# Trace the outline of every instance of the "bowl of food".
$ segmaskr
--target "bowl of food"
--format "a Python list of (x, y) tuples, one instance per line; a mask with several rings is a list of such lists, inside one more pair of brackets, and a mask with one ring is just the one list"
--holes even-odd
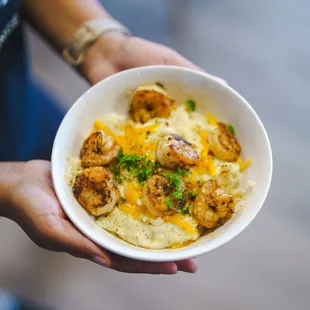
[(63, 120), (56, 135), (52, 153), (52, 175), (55, 191), (64, 210), (76, 227), (97, 244), (120, 255), (136, 259), (151, 261), (173, 261), (198, 256), (219, 247), (240, 233), (255, 217), (265, 201), (270, 185), (272, 173), (272, 157), (269, 139), (261, 121), (251, 106), (232, 88), (201, 72), (179, 67), (167, 66), (149, 66), (129, 70), (116, 74), (98, 83), (83, 94), (70, 109)]

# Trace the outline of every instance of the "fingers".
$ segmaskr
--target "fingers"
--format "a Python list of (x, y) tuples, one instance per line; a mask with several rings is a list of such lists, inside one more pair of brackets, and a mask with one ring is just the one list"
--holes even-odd
[(227, 81), (217, 76), (215, 76), (205, 72), (203, 69), (197, 66), (193, 63), (181, 55), (174, 51), (171, 52), (169, 64), (177, 66), (182, 66), (194, 69), (195, 70), (201, 71), (203, 72), (210, 77), (214, 78), (215, 79), (219, 82), (223, 84), (227, 84)]
[(108, 252), (90, 240), (81, 233), (68, 221), (64, 220), (63, 228), (61, 231), (61, 236), (53, 236), (53, 238), (58, 238), (56, 239), (61, 240), (60, 244), (62, 249), (63, 250), (72, 255), (77, 257), (84, 258), (88, 259), (98, 264), (102, 265), (106, 267), (111, 267), (111, 260)]
[[(226, 81), (218, 77), (205, 73), (203, 69), (199, 67), (172, 49), (160, 44), (155, 43), (140, 38), (123, 36), (122, 37), (114, 36), (103, 36), (94, 46), (87, 51), (87, 56), (80, 70), (92, 85), (109, 76), (119, 71), (132, 68), (150, 65), (169, 65), (180, 66), (190, 68), (195, 70), (202, 71), (206, 74), (222, 83), (226, 84)], [(112, 47), (108, 48), (109, 44)]]
[(195, 261), (191, 259), (175, 262), (160, 262), (160, 263), (140, 261), (120, 256), (113, 253), (110, 253), (94, 243), (75, 229), (71, 223), (67, 222), (65, 225), (65, 233), (61, 236), (55, 238), (61, 238), (61, 248), (70, 254), (77, 257), (88, 259), (95, 263), (105, 267), (111, 268), (118, 271), (128, 273), (161, 274), (174, 274), (180, 271), (191, 273), (195, 272), (197, 268)]
[(125, 69), (142, 66), (151, 65), (169, 65), (180, 66), (190, 68), (195, 70), (202, 71), (206, 74), (216, 79), (221, 83), (227, 84), (227, 82), (221, 78), (209, 74), (204, 72), (204, 70), (193, 63), (172, 49), (160, 44), (155, 43), (139, 38), (134, 37), (127, 40), (123, 47), (121, 52), (114, 56), (118, 58), (118, 63), (121, 68)]
[(32, 240), (39, 246), (48, 250), (60, 252), (65, 252), (73, 256), (90, 260), (98, 264), (110, 267), (111, 263), (110, 257), (107, 251), (100, 247), (90, 240), (75, 228), (72, 223), (65, 218), (61, 218), (56, 214), (43, 214), (37, 217), (23, 221), (20, 225)]
[(90, 63), (86, 69), (86, 65), (84, 65), (84, 73), (86, 78), (87, 78), (91, 85), (93, 85), (105, 78), (116, 73), (117, 72), (113, 65), (104, 59), (100, 59), (100, 61)]
[(191, 259), (175, 262), (160, 262), (160, 263), (140, 261), (120, 256), (109, 252), (98, 246), (75, 229), (72, 224), (68, 222), (65, 226), (65, 234), (61, 237), (63, 249), (70, 254), (77, 257), (89, 259), (95, 263), (121, 272), (130, 273), (159, 274), (174, 274), (180, 271), (191, 273), (195, 272), (197, 268), (195, 261)]
[(196, 264), (194, 259), (189, 259), (176, 262), (148, 262), (130, 259), (115, 254), (111, 254), (111, 258), (112, 262), (111, 268), (118, 271), (123, 272), (129, 273), (160, 274), (175, 274), (179, 271), (187, 272), (192, 273), (196, 272), (197, 268)]
[(180, 271), (191, 273), (196, 273), (197, 267), (194, 259), (183, 260), (176, 262), (149, 262), (136, 260), (120, 256), (116, 254), (110, 253), (95, 244), (77, 231), (71, 228), (66, 232), (71, 235), (63, 240), (68, 253), (73, 255), (91, 260), (95, 263), (121, 272), (130, 273), (159, 274), (174, 274)]
[(186, 259), (188, 260), (184, 260), (176, 262), (176, 264), (178, 268), (179, 271), (182, 271), (190, 273), (195, 273), (197, 270), (197, 265), (194, 259)]
[(128, 273), (134, 273), (157, 274), (175, 274), (178, 270), (177, 265), (173, 262), (160, 262), (160, 263), (140, 261), (127, 258), (114, 254), (112, 254), (112, 263), (111, 268), (118, 271)]

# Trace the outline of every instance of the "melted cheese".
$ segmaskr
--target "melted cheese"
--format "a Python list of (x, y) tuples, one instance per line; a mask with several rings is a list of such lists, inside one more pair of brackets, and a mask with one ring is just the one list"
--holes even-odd
[(125, 191), (125, 197), (126, 201), (132, 205), (136, 205), (137, 204), (137, 200), (142, 196), (142, 193), (141, 186), (140, 186), (137, 184), (129, 183)]
[(125, 213), (128, 214), (132, 216), (136, 219), (140, 219), (141, 215), (143, 215), (143, 208), (136, 206), (134, 206), (129, 203), (126, 203), (119, 205), (119, 209)]
[(116, 136), (108, 127), (99, 120), (96, 120), (94, 124), (95, 131), (96, 130), (101, 130), (105, 132), (106, 134), (107, 135), (112, 137), (115, 138)]
[(193, 226), (183, 220), (183, 216), (180, 214), (175, 214), (171, 216), (164, 216), (163, 219), (165, 221), (176, 225), (180, 227), (184, 230), (190, 234), (194, 235), (197, 231)]
[(201, 139), (201, 143), (202, 149), (201, 147), (200, 157), (196, 166), (193, 170), (193, 172), (197, 175), (209, 174), (212, 176), (216, 176), (216, 169), (212, 156), (208, 154), (209, 152), (209, 148), (208, 137), (207, 133), (203, 131), (199, 131), (198, 133)]
[(207, 121), (208, 119), (208, 124), (211, 125), (217, 126), (218, 123), (216, 118), (210, 113), (206, 113)]
[(144, 142), (143, 149), (144, 153), (147, 157), (148, 160), (152, 160), (155, 161), (156, 159), (156, 153), (158, 142), (146, 142), (145, 144)]
[(160, 124), (152, 124), (154, 125), (146, 126), (142, 127), (134, 128), (134, 131), (137, 133), (144, 133), (151, 132), (157, 129), (159, 125)]
[(250, 166), (252, 162), (251, 158), (250, 158), (245, 161), (241, 161), (243, 160), (239, 157), (237, 160), (238, 165), (239, 163), (240, 169), (241, 172), (245, 170)]
[(199, 131), (198, 133), (200, 137), (201, 141), (202, 148), (201, 152), (201, 156), (206, 156), (208, 154), (209, 150), (208, 136), (206, 132), (202, 131)]
[(171, 246), (172, 249), (175, 249), (182, 248), (194, 242), (192, 241), (194, 240), (189, 240), (189, 241), (182, 243), (178, 243)]
[(129, 122), (125, 123), (125, 125), (121, 126), (121, 130), (125, 131), (123, 135), (117, 135), (112, 132), (105, 124), (98, 120), (94, 123), (94, 130), (101, 130), (105, 132), (108, 136), (112, 136), (122, 148), (125, 154), (136, 154), (141, 156), (146, 155), (148, 160), (155, 160), (155, 155), (157, 146), (157, 142), (145, 142), (146, 136), (145, 134), (149, 134), (158, 128), (159, 124), (155, 124), (148, 126), (140, 127), (136, 128)]
[(209, 169), (211, 176), (215, 176), (217, 175), (216, 170), (216, 169), (213, 159), (210, 155), (208, 155), (209, 159), (208, 157)]

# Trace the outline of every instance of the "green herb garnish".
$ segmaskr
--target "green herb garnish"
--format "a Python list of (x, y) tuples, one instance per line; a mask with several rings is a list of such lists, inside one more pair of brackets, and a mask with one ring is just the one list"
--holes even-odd
[(122, 181), (122, 178), (120, 174), (120, 168), (118, 166), (117, 162), (112, 163), (114, 164), (109, 165), (109, 168), (112, 173), (114, 176), (115, 180), (119, 183), (123, 182)]
[(183, 176), (187, 176), (189, 173), (189, 171), (185, 169), (178, 168), (174, 173), (166, 175), (166, 176), (171, 183), (175, 186), (179, 186), (181, 184), (182, 178)]
[(169, 197), (165, 199), (165, 202), (169, 209), (172, 209), (173, 208), (173, 204), (170, 198)]
[(185, 207), (182, 209), (182, 213), (189, 214), (189, 206)]
[(139, 183), (144, 183), (148, 179), (154, 174), (155, 169), (157, 169), (157, 164), (154, 162), (146, 159), (146, 156), (141, 156), (134, 154), (124, 154), (122, 149), (121, 149), (115, 163), (109, 167), (110, 168), (115, 177), (116, 181), (121, 181), (120, 173), (120, 169), (127, 169), (128, 171), (133, 177), (138, 179)]
[(197, 196), (197, 193), (195, 192), (190, 192), (188, 196), (191, 201), (194, 201)]
[(233, 126), (231, 124), (227, 124), (226, 127), (228, 132), (230, 132), (233, 136), (235, 134), (235, 130)]
[(172, 193), (173, 194), (171, 194), (174, 199), (175, 197), (176, 202), (177, 200), (178, 202), (183, 200), (183, 192), (180, 188), (176, 188)]
[[(187, 199), (189, 199), (190, 195), (190, 194), (187, 189), (183, 189), (181, 185), (182, 183), (182, 177), (188, 175), (189, 171), (185, 169), (181, 169), (179, 168), (173, 173), (165, 175), (168, 180), (170, 185), (168, 185), (172, 187), (172, 190), (169, 196), (165, 201), (167, 205), (170, 209), (174, 208), (177, 209), (178, 214), (179, 213), (184, 213), (183, 209), (181, 209)], [(185, 210), (186, 214), (187, 210)]]
[(195, 111), (196, 107), (196, 104), (194, 100), (190, 99), (188, 99), (185, 103), (187, 108), (189, 109), (187, 110), (194, 111)]

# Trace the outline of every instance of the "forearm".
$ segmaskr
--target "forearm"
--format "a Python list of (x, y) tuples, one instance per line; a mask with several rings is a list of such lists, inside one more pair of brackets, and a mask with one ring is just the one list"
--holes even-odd
[(14, 194), (12, 190), (13, 186), (21, 179), (24, 163), (10, 162), (1, 162), (0, 165), (0, 216), (11, 217), (13, 212), (11, 202), (12, 195)]
[(23, 0), (23, 9), (26, 19), (48, 38), (60, 51), (69, 43), (75, 32), (79, 28), (83, 22), (93, 19), (104, 19), (111, 18), (109, 14), (97, 0), (52, 0), (48, 1), (36, 0)]

